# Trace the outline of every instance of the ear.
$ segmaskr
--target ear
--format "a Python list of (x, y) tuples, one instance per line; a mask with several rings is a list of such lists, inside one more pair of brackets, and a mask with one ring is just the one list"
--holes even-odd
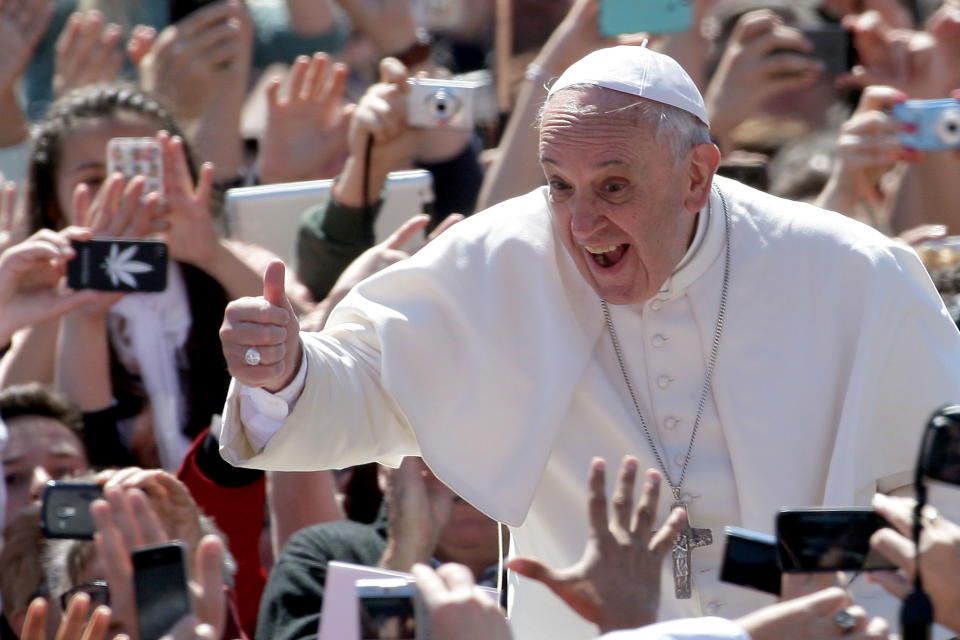
[(689, 188), (683, 203), (689, 212), (696, 213), (703, 209), (708, 200), (713, 177), (720, 163), (721, 156), (718, 147), (711, 143), (704, 143), (696, 146), (689, 152), (687, 163), (689, 182)]

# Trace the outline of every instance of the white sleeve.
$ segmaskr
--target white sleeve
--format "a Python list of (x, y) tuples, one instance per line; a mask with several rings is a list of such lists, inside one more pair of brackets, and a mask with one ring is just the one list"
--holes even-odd
[(701, 617), (675, 620), (646, 626), (638, 629), (612, 632), (602, 636), (600, 640), (751, 640), (749, 634), (733, 621), (717, 617)]
[(238, 383), (240, 398), (240, 418), (249, 441), (256, 451), (261, 451), (269, 440), (282, 426), (295, 402), (302, 392), (305, 384), (307, 368), (307, 359), (304, 355), (297, 374), (288, 386), (274, 393), (258, 387), (251, 387)]

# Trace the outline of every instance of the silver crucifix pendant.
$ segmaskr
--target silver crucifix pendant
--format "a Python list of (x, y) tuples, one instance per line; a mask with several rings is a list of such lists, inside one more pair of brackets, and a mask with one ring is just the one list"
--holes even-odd
[[(676, 599), (688, 599), (692, 598), (691, 582), (690, 553), (692, 549), (712, 545), (712, 534), (709, 528), (694, 528), (690, 526), (688, 517), (673, 545), (672, 552), (675, 595)], [(671, 509), (680, 508), (687, 512), (686, 505), (679, 500), (671, 505)]]

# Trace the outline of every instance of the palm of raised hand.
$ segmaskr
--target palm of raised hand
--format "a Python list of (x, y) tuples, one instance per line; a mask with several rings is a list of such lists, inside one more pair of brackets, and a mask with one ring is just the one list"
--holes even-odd
[(10, 90), (22, 74), (53, 14), (54, 4), (51, 0), (0, 0), (0, 90)]
[(619, 473), (612, 500), (613, 511), (608, 517), (603, 460), (595, 459), (591, 465), (589, 509), (590, 531), (583, 555), (573, 566), (560, 570), (552, 569), (533, 559), (516, 557), (507, 567), (520, 574), (544, 583), (581, 616), (599, 626), (601, 632), (638, 627), (655, 622), (659, 605), (661, 565), (684, 521), (682, 510), (675, 510), (660, 529), (654, 532), (653, 526), (657, 508), (660, 474), (653, 470), (648, 471), (637, 507), (633, 509), (633, 490), (637, 468), (637, 459), (625, 457)]
[(330, 65), (329, 57), (324, 54), (315, 54), (311, 60), (301, 56), (294, 64), (287, 78), (285, 95), (281, 95), (281, 80), (275, 80), (268, 89), (268, 110), (266, 126), (261, 142), (260, 158), (261, 176), (265, 182), (282, 182), (334, 176), (340, 168), (336, 164), (347, 155), (347, 124), (352, 107), (343, 103), (343, 89), (347, 75), (346, 66), (339, 64)]

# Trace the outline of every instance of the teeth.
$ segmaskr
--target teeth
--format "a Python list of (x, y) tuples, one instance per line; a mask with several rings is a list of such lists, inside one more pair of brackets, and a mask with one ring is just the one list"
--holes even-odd
[(588, 252), (595, 255), (598, 255), (610, 252), (616, 249), (619, 245), (609, 245), (611, 246), (595, 247), (585, 247)]

